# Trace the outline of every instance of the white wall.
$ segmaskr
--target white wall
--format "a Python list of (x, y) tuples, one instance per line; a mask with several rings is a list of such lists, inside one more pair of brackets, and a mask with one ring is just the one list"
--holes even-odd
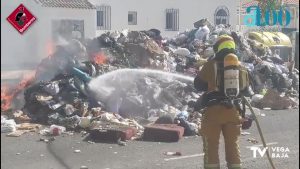
[[(205, 17), (209, 19), (213, 25), (214, 21), (214, 15), (215, 11), (218, 6), (225, 5), (229, 9), (230, 15), (230, 23), (233, 27), (234, 30), (237, 21), (236, 8), (236, 0), (173, 0), (110, 0), (88, 0), (95, 5), (111, 5), (111, 30), (120, 30), (124, 29), (137, 30), (145, 30), (149, 29), (154, 28), (161, 30), (163, 36), (173, 36), (178, 33), (178, 31), (165, 31), (165, 21), (166, 23), (165, 9), (170, 8), (178, 8), (179, 10), (179, 33), (187, 29), (193, 29), (193, 23)], [(128, 11), (137, 11), (137, 25), (128, 25)], [(97, 36), (105, 31), (97, 30)]]
[(17, 7), (22, 2), (28, 10), (30, 10), (33, 15), (37, 16), (37, 8), (33, 4), (28, 1), (15, 0), (13, 1), (1, 1), (1, 36), (2, 34), (1, 41), (1, 70), (12, 67), (22, 65), (22, 63), (27, 62), (31, 56), (37, 56), (37, 52), (36, 47), (38, 43), (38, 36), (35, 32), (38, 30), (37, 28), (39, 20), (35, 21), (33, 25), (21, 35), (6, 19)]
[(48, 49), (47, 50), (47, 45), (51, 43), (52, 41), (52, 20), (66, 19), (83, 20), (84, 20), (84, 34), (85, 38), (92, 38), (96, 36), (96, 19), (95, 21), (96, 14), (94, 10), (77, 9), (59, 8), (42, 8), (43, 10), (41, 14), (43, 16), (43, 20), (40, 21), (40, 25), (39, 26), (41, 30), (42, 31), (37, 31), (41, 38), (44, 34), (47, 34), (47, 36), (43, 38), (40, 39), (40, 43), (43, 44), (39, 49), (40, 49), (40, 53), (45, 55), (42, 57), (45, 57)]
[[(85, 24), (84, 23), (85, 37), (90, 38), (95, 37), (96, 27), (96, 21), (95, 19), (96, 15), (94, 10), (77, 9), (57, 8), (50, 8), (42, 7), (34, 2), (33, 0), (14, 0), (12, 1), (1, 1), (1, 21), (2, 19), (1, 26), (1, 70), (13, 69), (20, 68), (24, 68), (25, 65), (31, 64), (35, 65), (40, 62), (41, 59), (47, 57), (47, 48), (46, 50), (47, 42), (51, 41), (52, 36), (51, 23), (53, 19), (71, 19), (84, 20)], [(6, 19), (10, 14), (21, 3), (25, 4), (24, 5), (37, 19), (22, 35), (13, 27), (10, 24)]]

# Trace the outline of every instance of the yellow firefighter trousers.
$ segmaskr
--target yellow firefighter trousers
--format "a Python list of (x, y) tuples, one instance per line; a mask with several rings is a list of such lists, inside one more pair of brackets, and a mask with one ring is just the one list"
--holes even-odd
[(203, 116), (203, 118), (200, 131), (202, 135), (203, 140), (204, 160), (204, 169), (219, 169), (220, 167), (218, 151), (220, 134), (222, 131), (224, 138), (225, 145), (226, 159), (228, 169), (241, 169), (240, 153), (239, 148), (238, 142), (238, 138), (240, 135), (241, 125), (239, 112), (234, 108), (229, 109), (223, 106), (219, 105), (213, 105), (215, 106), (208, 107)]

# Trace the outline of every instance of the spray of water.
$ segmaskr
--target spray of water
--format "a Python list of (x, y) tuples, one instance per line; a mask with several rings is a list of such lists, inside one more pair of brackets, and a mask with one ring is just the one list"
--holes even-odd
[(101, 75), (90, 82), (89, 86), (93, 86), (93, 84), (98, 82), (99, 81), (110, 79), (117, 76), (124, 75), (127, 77), (131, 77), (137, 75), (143, 76), (147, 75), (158, 76), (168, 79), (176, 79), (185, 81), (189, 82), (193, 82), (194, 79), (191, 77), (184, 75), (182, 75), (175, 73), (166, 72), (158, 70), (146, 69), (130, 69), (126, 68), (128, 69), (120, 69), (106, 73), (106, 74)]
[[(183, 75), (156, 70), (144, 69), (119, 69), (114, 71), (104, 74), (92, 80), (89, 84), (89, 88), (94, 96), (93, 96), (96, 100), (100, 101), (109, 106), (117, 106), (118, 102), (123, 102), (119, 99), (122, 98), (130, 92), (135, 92), (135, 96), (143, 95), (143, 89), (136, 92), (132, 90), (144, 88), (146, 92), (148, 86), (149, 87), (156, 86), (160, 89), (157, 90), (164, 90), (161, 84), (177, 84), (181, 82), (186, 83), (184, 84), (192, 85), (193, 81), (192, 77), (185, 76)], [(155, 91), (154, 93), (150, 93), (155, 96)], [(160, 84), (152, 84), (154, 83), (162, 83)], [(157, 79), (153, 80), (150, 79)]]
[(125, 90), (131, 87), (130, 85), (134, 83), (136, 79), (142, 78), (147, 76), (162, 79), (166, 81), (170, 82), (173, 80), (178, 80), (183, 81), (188, 83), (192, 83), (194, 79), (191, 77), (174, 73), (171, 73), (158, 70), (144, 69), (117, 69), (119, 70), (112, 71), (108, 73), (101, 75), (98, 77), (92, 80), (89, 84), (89, 88), (93, 91), (100, 94), (102, 91), (102, 95), (111, 91), (113, 87), (119, 87), (124, 89), (122, 90)]

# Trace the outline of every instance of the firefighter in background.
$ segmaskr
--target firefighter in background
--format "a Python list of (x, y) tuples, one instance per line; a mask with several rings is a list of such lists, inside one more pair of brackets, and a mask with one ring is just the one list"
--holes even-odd
[(245, 111), (245, 107), (241, 105), (241, 94), (248, 92), (249, 82), (247, 71), (240, 66), (237, 56), (234, 54), (235, 50), (235, 44), (233, 38), (227, 35), (222, 35), (217, 40), (213, 47), (215, 53), (215, 57), (208, 61), (203, 67), (194, 80), (195, 89), (206, 92), (202, 96), (201, 106), (205, 108), (200, 131), (203, 139), (204, 159), (204, 169), (219, 169), (220, 165), (218, 153), (220, 134), (222, 131), (224, 138), (225, 144), (226, 158), (228, 169), (241, 169), (240, 150), (239, 152), (238, 137), (239, 137)]

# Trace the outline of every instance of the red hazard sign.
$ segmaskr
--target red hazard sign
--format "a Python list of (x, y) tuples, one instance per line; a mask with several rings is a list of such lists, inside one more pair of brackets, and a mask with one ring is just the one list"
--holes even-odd
[(19, 31), (19, 33), (23, 34), (36, 20), (36, 17), (29, 11), (28, 10), (23, 4), (20, 4), (7, 18), (8, 22), (11, 23), (12, 26)]

